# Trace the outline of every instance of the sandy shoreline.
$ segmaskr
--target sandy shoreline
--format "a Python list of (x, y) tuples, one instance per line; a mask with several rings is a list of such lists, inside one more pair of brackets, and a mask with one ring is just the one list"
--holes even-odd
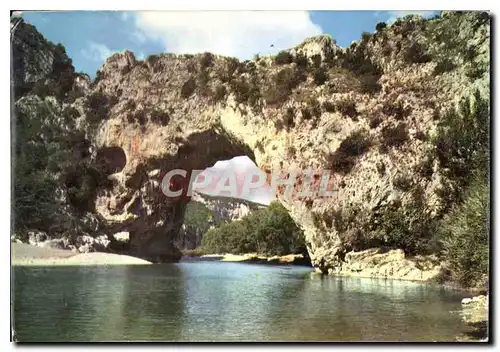
[(300, 254), (292, 254), (281, 256), (274, 256), (270, 257), (259, 255), (256, 253), (248, 253), (246, 254), (237, 255), (233, 254), (207, 254), (200, 257), (201, 259), (205, 259), (226, 262), (241, 262), (266, 264), (309, 264), (307, 260)]
[(76, 253), (66, 250), (39, 247), (21, 243), (11, 243), (11, 262), (13, 266), (34, 266), (89, 265), (143, 265), (152, 263), (142, 259), (125, 255), (121, 255), (108, 253), (95, 252), (89, 253)]

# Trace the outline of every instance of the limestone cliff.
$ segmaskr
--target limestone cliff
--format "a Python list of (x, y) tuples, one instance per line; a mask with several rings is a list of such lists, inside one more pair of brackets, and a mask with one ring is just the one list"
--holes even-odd
[[(485, 100), (489, 98), (489, 16), (484, 13), (462, 12), (444, 12), (440, 18), (425, 20), (417, 16), (410, 16), (363, 38), (348, 48), (340, 48), (327, 36), (310, 38), (297, 47), (279, 54), (244, 62), (207, 53), (196, 55), (155, 54), (142, 61), (130, 52), (115, 54), (99, 69), (96, 79), (72, 105), (78, 112), (77, 126), (84, 128), (92, 144), (93, 158), (101, 164), (111, 184), (96, 190), (95, 209), (100, 221), (100, 231), (110, 234), (123, 231), (130, 232), (131, 253), (150, 260), (172, 260), (172, 242), (182, 225), (185, 207), (190, 197), (167, 198), (160, 190), (162, 175), (175, 168), (188, 170), (208, 168), (219, 160), (246, 155), (264, 170), (332, 170), (335, 175), (329, 186), (337, 191), (334, 197), (285, 197), (281, 190), (277, 196), (304, 230), (312, 263), (324, 271), (341, 266), (347, 251), (380, 246), (417, 248), (420, 244), (407, 241), (406, 233), (418, 232), (427, 243), (431, 232), (421, 220), (440, 216), (449, 205), (445, 197), (460, 186), (434, 155), (437, 126), (448, 109), (454, 109), (461, 98), (472, 96), (476, 89)], [(396, 213), (405, 215), (405, 234), (389, 233), (386, 226)], [(296, 191), (304, 179), (300, 175)]]

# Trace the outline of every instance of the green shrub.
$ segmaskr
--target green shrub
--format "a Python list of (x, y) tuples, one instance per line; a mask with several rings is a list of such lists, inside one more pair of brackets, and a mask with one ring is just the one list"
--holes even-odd
[(490, 205), (489, 200), (490, 189), (487, 180), (482, 177), (477, 177), (472, 183), (465, 193), (464, 201), (450, 214), (444, 218), (440, 230), (446, 256), (450, 263), (453, 277), (459, 283), (467, 287), (484, 286), (480, 288), (486, 288), (487, 280), (489, 269), (489, 238), (490, 228), (489, 209)]
[(377, 115), (371, 115), (369, 118), (369, 127), (373, 129), (378, 127), (382, 121), (382, 119)]
[(266, 255), (284, 255), (292, 253), (300, 253), (307, 254), (302, 231), (298, 228), (289, 215), (287, 210), (278, 202), (273, 202), (266, 208), (257, 210), (240, 220), (227, 223), (221, 225), (208, 231), (203, 237), (202, 244), (202, 250), (207, 253), (230, 253), (237, 254), (255, 252)]
[(267, 103), (272, 104), (277, 104), (282, 102), (286, 100), (292, 91), (302, 82), (307, 78), (302, 72), (295, 69), (291, 67), (287, 67), (279, 71), (275, 78), (274, 84), (269, 84), (264, 90), (262, 94)]
[(323, 102), (323, 106), (322, 104), (324, 110), (331, 113), (336, 111), (336, 106), (333, 102), (329, 101), (327, 101)]
[(337, 150), (329, 156), (329, 161), (332, 167), (333, 172), (337, 172), (345, 174), (349, 173), (354, 166), (356, 165), (358, 157), (365, 153), (371, 147), (372, 143), (368, 134), (364, 131), (356, 131), (344, 139)]
[(412, 188), (413, 182), (411, 178), (407, 175), (398, 175), (398, 176), (394, 178), (393, 183), (394, 186), (402, 191), (408, 191)]
[(363, 93), (372, 94), (379, 92), (381, 90), (381, 86), (378, 81), (379, 81), (379, 76), (377, 75), (370, 74), (368, 75), (362, 76), (360, 79), (360, 86), (361, 90)]
[(387, 26), (388, 25), (384, 22), (380, 22), (378, 23), (377, 23), (376, 27), (376, 31), (379, 32), (386, 28)]
[(155, 109), (153, 110), (152, 110), (150, 114), (151, 122), (165, 126), (169, 124), (170, 120), (168, 113), (159, 111)]
[(290, 107), (288, 107), (284, 118), (284, 123), (287, 128), (291, 128), (295, 127), (295, 121), (294, 123), (295, 116), (295, 112), (294, 108)]
[(279, 65), (289, 64), (293, 62), (293, 56), (287, 51), (282, 51), (278, 53), (275, 58), (275, 62), (278, 66)]
[(188, 79), (183, 85), (181, 89), (181, 97), (186, 98), (187, 98), (193, 94), (196, 88), (196, 81), (192, 78)]
[(390, 126), (387, 126), (382, 129), (382, 145), (385, 147), (395, 147), (400, 146), (409, 139), (408, 134), (406, 123), (400, 123), (394, 127)]
[(444, 58), (438, 62), (434, 70), (434, 75), (438, 75), (447, 72), (452, 71), (456, 66), (453, 62), (453, 61), (448, 58)]
[(322, 59), (321, 55), (317, 54), (316, 54), (311, 57), (311, 62), (312, 60), (313, 66), (317, 69), (319, 69), (321, 65), (322, 61)]
[(358, 113), (356, 108), (356, 104), (354, 101), (348, 100), (341, 100), (336, 103), (336, 110), (343, 114), (348, 116), (353, 119), (357, 118)]
[(301, 54), (297, 54), (295, 58), (295, 62), (298, 68), (299, 67), (301, 69), (307, 69), (309, 62), (308, 58), (305, 55)]
[(202, 69), (207, 68), (212, 66), (214, 61), (214, 57), (213, 54), (206, 52), (202, 54), (200, 60), (200, 65)]
[(418, 43), (414, 43), (408, 47), (404, 54), (404, 59), (407, 63), (411, 64), (420, 63), (426, 63), (431, 61), (432, 59), (425, 51), (422, 44)]
[(405, 107), (401, 101), (396, 102), (398, 103), (385, 102), (381, 111), (385, 114), (389, 116), (393, 116), (397, 120), (402, 120), (404, 119), (411, 114), (412, 110), (411, 107)]
[(222, 85), (218, 85), (215, 90), (214, 99), (215, 101), (219, 101), (223, 100), (227, 92), (227, 91), (226, 87)]
[(110, 102), (109, 98), (102, 93), (97, 91), (89, 95), (86, 99), (84, 103), (84, 107), (86, 108), (87, 115), (87, 120), (92, 124), (97, 123), (107, 118), (109, 113), (110, 107)]
[(434, 172), (433, 168), (434, 162), (433, 158), (428, 156), (427, 155), (420, 163), (415, 166), (415, 170), (417, 174), (424, 178), (429, 180), (431, 179)]
[(240, 103), (248, 103), (249, 105), (253, 105), (259, 100), (261, 96), (259, 88), (256, 81), (247, 81), (243, 78), (238, 78), (230, 81), (230, 87), (234, 92), (236, 101)]
[(441, 121), (438, 127), (438, 134), (435, 140), (436, 153), (440, 166), (447, 172), (447, 176), (454, 180), (458, 180), (463, 187), (467, 184), (471, 175), (473, 170), (482, 170), (486, 172), (489, 161), (489, 102), (481, 98), (479, 92), (475, 92), (474, 99), (464, 99), (460, 102), (458, 111), (452, 110), (448, 111)]
[(318, 68), (314, 73), (314, 80), (315, 84), (319, 86), (324, 84), (328, 79), (328, 76), (325, 69), (323, 68)]

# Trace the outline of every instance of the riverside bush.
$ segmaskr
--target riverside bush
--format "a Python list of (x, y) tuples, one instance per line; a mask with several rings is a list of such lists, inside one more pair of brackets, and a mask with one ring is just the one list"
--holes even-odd
[(223, 224), (215, 228), (209, 230), (203, 237), (201, 250), (206, 253), (228, 253), (237, 254), (255, 252), (266, 255), (284, 255), (292, 253), (301, 253), (306, 254), (303, 232), (295, 223), (289, 215), (287, 210), (278, 202), (273, 202), (266, 208), (260, 209), (250, 214), (239, 220)]

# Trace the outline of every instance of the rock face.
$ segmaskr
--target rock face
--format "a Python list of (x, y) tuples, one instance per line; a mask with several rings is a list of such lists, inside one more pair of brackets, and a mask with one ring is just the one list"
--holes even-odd
[(400, 249), (384, 251), (380, 247), (359, 252), (348, 252), (342, 264), (334, 269), (330, 269), (329, 274), (365, 277), (372, 277), (418, 281), (428, 281), (438, 279), (444, 270), (437, 258), (427, 257), (406, 258), (404, 252)]
[[(130, 254), (154, 261), (174, 261), (180, 256), (172, 244), (182, 225), (186, 204), (191, 199), (186, 194), (187, 186), (177, 198), (166, 197), (161, 190), (163, 176), (172, 169), (193, 170), (211, 167), (217, 161), (247, 154), (264, 171), (283, 170), (284, 177), (293, 170), (333, 170), (334, 176), (327, 185), (336, 192), (333, 197), (297, 196), (305, 177), (300, 174), (290, 197), (280, 188), (277, 196), (304, 231), (312, 264), (324, 271), (343, 270), (402, 277), (426, 276), (427, 269), (412, 267), (409, 273), (396, 272), (395, 264), (406, 261), (399, 251), (371, 255), (371, 259), (356, 261), (350, 251), (382, 246), (403, 247), (405, 235), (387, 234), (382, 225), (388, 223), (388, 217), (404, 214), (409, 217), (405, 234), (417, 231), (428, 232), (420, 220), (437, 216), (445, 209), (444, 190), (453, 189), (455, 183), (429, 154), (438, 124), (447, 109), (453, 108), (462, 96), (469, 96), (478, 89), (482, 97), (489, 97), (489, 15), (482, 13), (442, 13), (441, 19), (426, 20), (413, 15), (344, 49), (325, 36), (309, 39), (303, 44), (275, 57), (266, 57), (244, 62), (207, 53), (193, 56), (168, 54), (154, 55), (141, 62), (130, 52), (114, 54), (98, 71), (97, 79), (86, 90), (86, 96), (71, 103), (79, 112), (78, 124), (85, 127), (92, 145), (93, 158), (102, 164), (112, 185), (96, 190), (95, 211), (99, 219), (99, 231), (108, 234), (127, 231), (130, 235)], [(390, 264), (375, 263), (373, 258), (390, 259)], [(314, 177), (314, 185), (319, 186), (320, 177)], [(415, 208), (421, 213), (411, 218)]]

